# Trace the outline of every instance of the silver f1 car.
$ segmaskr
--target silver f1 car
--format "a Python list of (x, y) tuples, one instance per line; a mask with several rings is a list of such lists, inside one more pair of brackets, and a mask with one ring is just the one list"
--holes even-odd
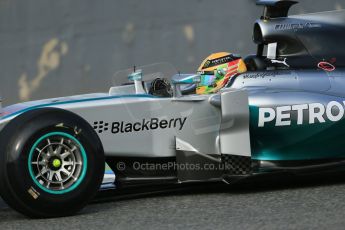
[[(345, 150), (343, 143), (345, 136), (345, 47), (343, 39), (345, 34), (345, 11), (337, 11), (295, 16), (288, 16), (289, 8), (297, 2), (288, 0), (284, 1), (261, 0), (257, 3), (265, 6), (264, 15), (254, 24), (254, 41), (258, 46), (257, 54), (249, 56), (244, 60), (249, 71), (233, 77), (226, 86), (217, 93), (201, 95), (194, 94), (193, 88), (199, 81), (200, 75), (177, 74), (166, 64), (149, 66), (140, 70), (119, 72), (115, 78), (119, 83), (124, 76), (131, 82), (110, 88), (109, 93), (92, 94), (27, 102), (2, 108), (0, 123), (0, 196), (14, 209), (30, 217), (54, 217), (74, 214), (86, 205), (99, 190), (104, 174), (105, 162), (111, 167), (116, 176), (116, 190), (132, 186), (173, 184), (210, 181), (222, 181), (230, 183), (249, 176), (279, 172), (319, 172), (323, 170), (345, 170)], [(151, 83), (160, 77), (173, 86), (164, 94), (156, 94)]]

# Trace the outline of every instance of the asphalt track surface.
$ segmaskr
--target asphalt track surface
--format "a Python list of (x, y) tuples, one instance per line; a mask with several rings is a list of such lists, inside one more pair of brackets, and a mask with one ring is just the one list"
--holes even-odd
[(79, 214), (75, 216), (53, 219), (29, 219), (15, 212), (0, 202), (0, 229), (33, 229), (37, 230), (44, 229), (98, 229), (189, 229), (327, 229), (345, 229), (345, 174), (293, 178), (277, 177), (270, 179), (257, 179), (231, 186), (225, 186), (218, 184), (205, 184), (174, 188), (156, 194), (150, 193), (127, 196), (119, 195), (115, 198), (108, 198), (110, 192), (101, 194), (97, 201), (89, 205)]

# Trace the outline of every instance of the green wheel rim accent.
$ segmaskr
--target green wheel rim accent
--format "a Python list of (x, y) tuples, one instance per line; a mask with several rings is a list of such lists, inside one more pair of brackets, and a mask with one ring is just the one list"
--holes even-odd
[[(47, 134), (46, 134), (38, 139), (31, 148), (28, 159), (28, 165), (29, 173), (32, 179), (37, 186), (44, 191), (51, 194), (65, 194), (72, 191), (77, 188), (84, 179), (86, 175), (87, 167), (87, 157), (86, 152), (84, 148), (80, 142), (73, 136), (67, 133), (61, 132), (51, 132)], [(80, 176), (75, 183), (68, 188), (67, 189), (56, 191), (58, 190), (51, 190), (45, 187), (41, 184), (39, 183), (35, 177), (31, 163), (32, 161), (33, 154), (36, 148), (41, 141), (51, 136), (60, 136), (68, 138), (75, 142), (78, 146), (80, 150), (83, 163), (82, 168), (82, 170)]]

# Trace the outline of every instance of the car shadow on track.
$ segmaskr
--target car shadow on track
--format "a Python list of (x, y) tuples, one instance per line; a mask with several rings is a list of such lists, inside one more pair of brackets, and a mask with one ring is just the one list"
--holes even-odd
[(230, 185), (222, 182), (200, 183), (160, 186), (154, 186), (137, 188), (120, 191), (113, 190), (101, 191), (94, 201), (96, 203), (143, 198), (177, 195), (190, 195), (214, 193), (243, 194), (260, 193), (284, 190), (289, 190), (307, 188), (319, 187), (345, 184), (345, 172), (340, 173), (332, 173), (308, 175), (288, 175), (284, 174), (268, 175), (264, 175), (247, 178)]
[[(155, 197), (166, 197), (180, 195), (186, 195), (215, 194), (223, 194), (225, 193), (231, 195), (264, 193), (285, 190), (293, 190), (298, 189), (322, 187), (345, 184), (345, 173), (333, 173), (331, 174), (294, 176), (280, 175), (260, 176), (248, 178), (234, 184), (228, 185), (220, 182), (206, 183), (198, 183), (183, 185), (150, 186), (146, 187), (128, 189), (120, 191), (118, 190), (108, 190), (99, 192), (93, 203), (113, 202)], [(0, 222), (20, 222), (28, 218), (14, 211), (2, 204), (3, 203), (0, 199)], [(91, 204), (79, 214), (71, 218), (78, 218), (84, 216), (96, 214), (93, 212), (107, 212), (107, 210), (115, 207), (112, 205), (97, 205), (96, 210)]]

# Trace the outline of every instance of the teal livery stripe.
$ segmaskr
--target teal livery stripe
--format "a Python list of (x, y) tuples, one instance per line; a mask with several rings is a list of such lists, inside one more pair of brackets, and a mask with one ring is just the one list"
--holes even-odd
[[(345, 119), (342, 119), (336, 122), (327, 121), (323, 122), (316, 122), (312, 124), (306, 121), (298, 125), (296, 113), (291, 113), (291, 124), (286, 126), (277, 126), (274, 119), (271, 123), (266, 123), (264, 127), (259, 127), (259, 107), (255, 106), (250, 106), (250, 133), (252, 154), (252, 158), (256, 160), (281, 161), (330, 159), (343, 158), (345, 157), (345, 150), (344, 146), (345, 134)], [(303, 119), (309, 119), (308, 115)]]

